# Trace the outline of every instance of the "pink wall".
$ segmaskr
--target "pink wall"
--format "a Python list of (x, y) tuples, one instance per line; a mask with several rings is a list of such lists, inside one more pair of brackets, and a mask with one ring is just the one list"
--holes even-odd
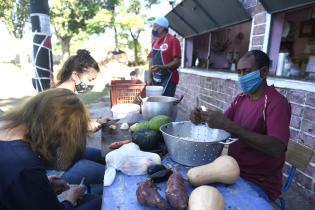
[(271, 29), (271, 37), (269, 51), (269, 55), (272, 62), (272, 66), (270, 70), (270, 75), (275, 75), (277, 67), (279, 51), (280, 47), (281, 37), (283, 29), (284, 17), (285, 17), (284, 13), (279, 13), (281, 14), (277, 14), (273, 15), (273, 19)]
[(186, 38), (186, 48), (185, 57), (186, 55), (185, 60), (185, 67), (190, 67), (192, 66), (192, 62), (193, 46), (193, 40), (192, 38), (188, 38), (187, 40)]

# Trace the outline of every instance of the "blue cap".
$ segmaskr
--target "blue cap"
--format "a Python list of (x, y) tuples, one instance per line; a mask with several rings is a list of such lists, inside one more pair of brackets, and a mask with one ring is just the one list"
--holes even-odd
[(169, 23), (167, 19), (164, 17), (157, 17), (153, 22), (153, 24), (156, 24), (164, 28), (168, 28), (169, 27)]

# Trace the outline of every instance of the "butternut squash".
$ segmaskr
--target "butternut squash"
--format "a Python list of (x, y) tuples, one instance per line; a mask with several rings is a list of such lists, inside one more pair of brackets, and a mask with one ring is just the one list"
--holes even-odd
[(224, 199), (220, 192), (215, 188), (210, 186), (203, 185), (193, 190), (189, 198), (189, 210), (224, 210)]
[(192, 168), (188, 171), (187, 175), (190, 183), (194, 186), (198, 186), (219, 182), (217, 183), (231, 184), (235, 183), (238, 178), (240, 174), (240, 169), (237, 162), (233, 157), (229, 156), (220, 156), (212, 162), (208, 164)]

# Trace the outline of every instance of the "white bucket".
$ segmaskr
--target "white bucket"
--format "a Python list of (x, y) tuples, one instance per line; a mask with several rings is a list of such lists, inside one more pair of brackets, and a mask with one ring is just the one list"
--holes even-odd
[(111, 110), (113, 114), (113, 119), (120, 119), (125, 118), (128, 114), (132, 115), (133, 114), (138, 114), (140, 110), (140, 106), (136, 104), (117, 104), (119, 105), (114, 105)]
[(157, 96), (161, 96), (163, 94), (163, 90), (164, 90), (163, 86), (146, 86), (146, 97)]

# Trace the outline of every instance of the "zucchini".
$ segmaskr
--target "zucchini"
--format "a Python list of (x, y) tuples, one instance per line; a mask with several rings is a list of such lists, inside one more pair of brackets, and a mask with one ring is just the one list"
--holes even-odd
[(147, 170), (147, 172), (150, 176), (151, 175), (159, 171), (167, 169), (164, 165), (160, 164), (153, 164), (155, 165), (150, 165)]
[(149, 176), (151, 180), (155, 183), (157, 183), (167, 181), (170, 176), (173, 172), (173, 171), (169, 169), (164, 169), (166, 170), (162, 170), (150, 175), (151, 176)]

